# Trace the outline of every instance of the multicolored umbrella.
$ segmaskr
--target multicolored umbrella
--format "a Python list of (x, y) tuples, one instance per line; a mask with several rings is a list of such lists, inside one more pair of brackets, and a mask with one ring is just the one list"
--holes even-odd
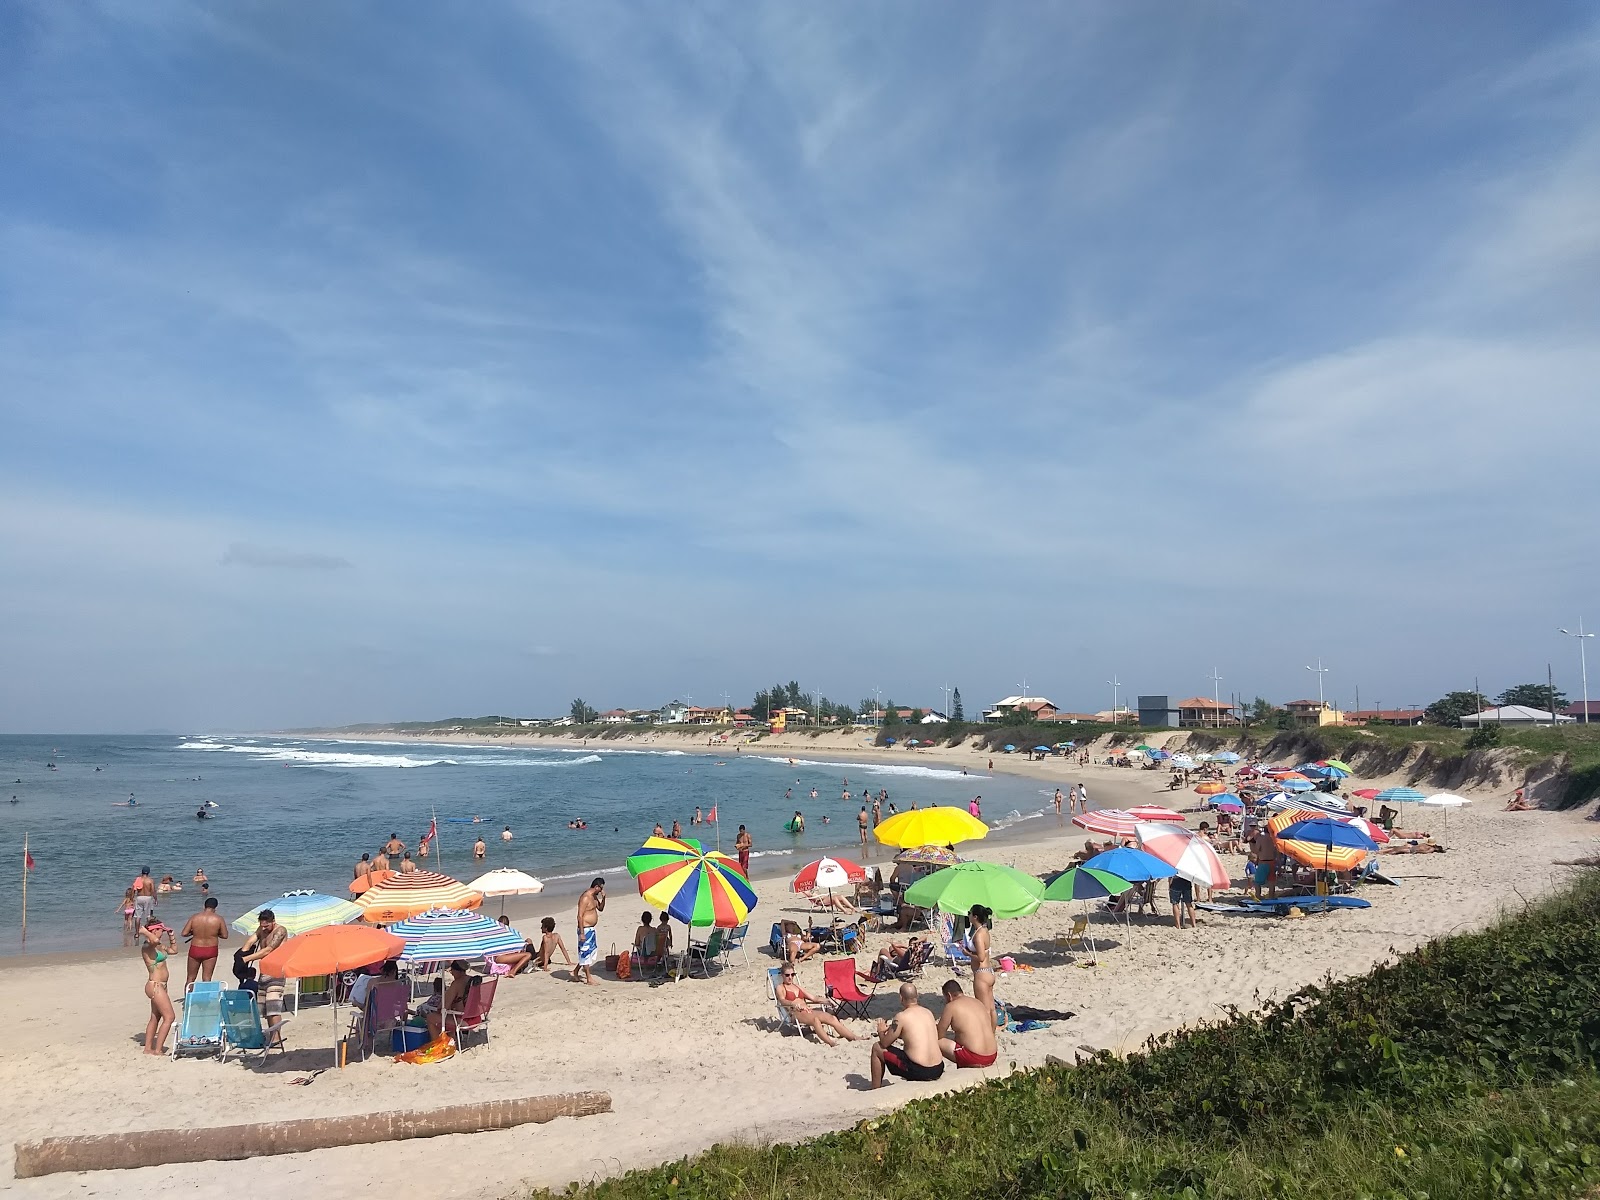
[(482, 959), (510, 951), (522, 951), (525, 939), (517, 932), (480, 913), (456, 909), (434, 909), (389, 926), (389, 932), (406, 942), (399, 958), (409, 962), (446, 962), (456, 959)]
[[(1321, 816), (1289, 825), (1278, 838), (1278, 846), (1285, 853), (1308, 865), (1330, 870), (1351, 870), (1350, 865), (1333, 865), (1336, 857), (1342, 864), (1350, 861), (1350, 855), (1334, 853), (1338, 851), (1355, 851), (1354, 864), (1359, 865), (1368, 854), (1377, 851), (1376, 843), (1362, 831), (1345, 822), (1326, 816)], [(1291, 845), (1310, 849), (1304, 854), (1290, 849)]]
[(1364, 863), (1369, 852), (1358, 847), (1340, 846), (1329, 846), (1320, 842), (1286, 838), (1279, 838), (1276, 843), (1278, 850), (1304, 865), (1318, 870), (1345, 871), (1355, 870)]
[(963, 809), (947, 806), (903, 811), (881, 822), (873, 831), (877, 840), (886, 845), (908, 848), (932, 844), (952, 846), (962, 842), (985, 838), (990, 828)]
[(646, 902), (665, 910), (669, 916), (692, 927), (734, 928), (745, 923), (757, 902), (756, 894), (735, 859), (718, 851), (708, 850), (689, 840), (651, 837), (626, 862), (627, 869), (633, 875)]
[(1287, 808), (1276, 813), (1268, 822), (1268, 829), (1275, 836), (1282, 834), (1284, 830), (1302, 821), (1315, 819), (1323, 814), (1315, 810), (1302, 808)]
[(1111, 872), (1083, 866), (1066, 869), (1051, 879), (1044, 889), (1044, 899), (1058, 901), (1098, 899), (1120, 894), (1133, 886), (1131, 882)]
[(1345, 819), (1347, 823), (1363, 832), (1376, 843), (1381, 844), (1391, 841), (1391, 835), (1380, 826), (1362, 817), (1353, 816)]
[(948, 866), (963, 862), (962, 858), (954, 851), (944, 846), (925, 845), (901, 851), (893, 860), (898, 864)]
[(1087, 860), (1083, 866), (1112, 874), (1135, 883), (1170, 877), (1176, 873), (1173, 867), (1154, 855), (1145, 851), (1131, 848), (1117, 848), (1096, 855)]
[(1170, 866), (1178, 876), (1202, 887), (1214, 889), (1229, 887), (1231, 880), (1213, 847), (1194, 831), (1165, 822), (1140, 822), (1136, 828), (1136, 835), (1143, 850)]
[(1008, 866), (982, 862), (967, 862), (935, 871), (914, 884), (903, 894), (908, 905), (951, 913), (966, 914), (972, 906), (981, 904), (990, 909), (997, 918), (1025, 917), (1036, 911), (1044, 897), (1044, 886), (1038, 878)]
[(449, 876), (434, 872), (418, 871), (396, 874), (369, 888), (356, 901), (366, 921), (377, 924), (389, 924), (435, 909), (446, 908), (475, 909), (481, 905), (482, 895)]
[(1134, 827), (1139, 819), (1127, 810), (1113, 809), (1099, 809), (1075, 816), (1071, 819), (1071, 823), (1089, 832), (1119, 838), (1130, 838), (1134, 836)]
[(264, 909), (272, 910), (277, 923), (291, 937), (325, 926), (346, 924), (362, 919), (362, 910), (349, 901), (307, 890), (297, 890), (284, 893), (278, 898), (260, 904), (230, 923), (234, 929), (247, 936), (256, 932), (259, 914)]
[(820, 889), (827, 889), (846, 886), (864, 881), (867, 877), (866, 868), (848, 859), (829, 857), (823, 857), (802, 867), (791, 882), (791, 890), (798, 893), (807, 893)]

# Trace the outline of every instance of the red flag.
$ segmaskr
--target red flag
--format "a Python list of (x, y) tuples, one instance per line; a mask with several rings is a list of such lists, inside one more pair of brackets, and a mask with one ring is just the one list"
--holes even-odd
[(30, 851), (25, 851), (25, 869), (30, 870), (35, 869), (36, 864), (35, 860)]
[(706, 819), (708, 823), (715, 823), (718, 821), (717, 806), (713, 805), (710, 809)]
[(430, 824), (429, 830), (421, 837), (421, 842), (424, 844), (430, 843), (436, 836), (437, 832), (437, 824), (435, 818)]

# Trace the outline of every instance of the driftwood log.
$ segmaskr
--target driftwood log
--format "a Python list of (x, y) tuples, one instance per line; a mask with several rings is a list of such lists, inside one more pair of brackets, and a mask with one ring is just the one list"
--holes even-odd
[(397, 1111), (207, 1128), (136, 1131), (116, 1134), (52, 1137), (16, 1144), (15, 1177), (26, 1178), (60, 1172), (134, 1168), (186, 1162), (230, 1160), (398, 1140), (504, 1129), (566, 1116), (587, 1116), (611, 1112), (611, 1097), (607, 1092), (581, 1092), (479, 1102), (429, 1110)]

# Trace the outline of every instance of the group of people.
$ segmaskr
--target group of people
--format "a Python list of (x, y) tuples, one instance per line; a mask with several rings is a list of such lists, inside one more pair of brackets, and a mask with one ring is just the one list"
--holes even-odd
[(1080, 812), (1086, 814), (1089, 810), (1086, 784), (1069, 784), (1065, 795), (1059, 787), (1055, 790), (1053, 801), (1054, 812), (1059, 818), (1063, 813), (1063, 803), (1065, 799), (1067, 816)]

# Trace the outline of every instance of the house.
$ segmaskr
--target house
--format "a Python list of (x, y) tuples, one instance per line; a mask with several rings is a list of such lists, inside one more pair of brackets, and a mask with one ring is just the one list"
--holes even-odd
[(1387, 710), (1378, 709), (1370, 710), (1353, 710), (1345, 713), (1345, 722), (1349, 724), (1372, 724), (1398, 726), (1418, 726), (1424, 723), (1426, 714), (1424, 709), (1416, 708)]
[(812, 715), (810, 710), (798, 707), (789, 706), (776, 711), (783, 713), (786, 725), (805, 724), (812, 724)]
[(1574, 723), (1575, 717), (1553, 714), (1548, 711), (1522, 705), (1508, 705), (1464, 716), (1460, 719), (1462, 727), (1475, 728), (1484, 725), (1518, 725), (1525, 726)]
[(1563, 711), (1563, 715), (1572, 718), (1576, 721), (1583, 721), (1600, 723), (1600, 701), (1585, 701), (1569, 704)]
[(1113, 710), (1100, 710), (1093, 714), (1091, 720), (1096, 723), (1107, 724), (1132, 723), (1137, 720), (1137, 713), (1124, 706), (1119, 706)]
[(685, 722), (689, 706), (682, 701), (673, 701), (660, 707), (657, 711), (656, 722), (660, 724), (680, 724)]
[(689, 706), (684, 709), (683, 722), (692, 725), (724, 725), (732, 723), (732, 711), (726, 706), (704, 708), (693, 706)]
[(1159, 728), (1176, 726), (1178, 722), (1177, 709), (1172, 706), (1167, 695), (1141, 695), (1137, 697), (1138, 724), (1143, 727)]
[(742, 709), (734, 712), (733, 717), (733, 722), (735, 726), (743, 726), (748, 725), (754, 722), (753, 714), (748, 710)]
[(1036, 719), (1044, 720), (1058, 711), (1057, 706), (1044, 697), (1011, 696), (997, 702), (983, 713), (983, 721), (990, 723), (999, 723), (1026, 713)]
[(1239, 716), (1233, 705), (1213, 699), (1198, 696), (1178, 701), (1178, 727), (1193, 728), (1217, 728), (1239, 724)]
[(629, 724), (632, 719), (628, 710), (622, 709), (613, 709), (598, 715), (598, 722), (602, 724)]
[(1306, 699), (1288, 702), (1284, 707), (1296, 725), (1304, 727), (1337, 725), (1344, 723), (1345, 715), (1334, 706), (1324, 701)]

